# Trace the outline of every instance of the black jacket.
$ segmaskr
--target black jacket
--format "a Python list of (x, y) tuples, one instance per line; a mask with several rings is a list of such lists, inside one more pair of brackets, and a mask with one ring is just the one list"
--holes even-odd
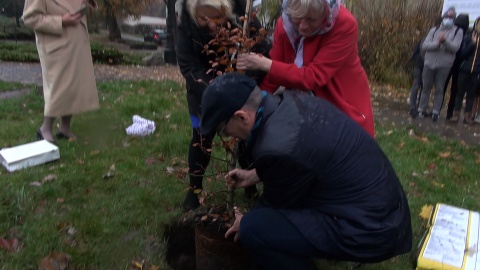
[[(187, 90), (198, 92), (200, 98), (208, 83), (216, 76), (214, 73), (206, 74), (208, 70), (212, 68), (210, 61), (214, 61), (215, 55), (208, 55), (204, 52), (204, 45), (209, 43), (213, 38), (206, 30), (198, 26), (188, 12), (186, 7), (188, 0), (182, 2), (177, 34), (176, 47), (177, 60), (182, 74), (186, 80)], [(243, 16), (245, 13), (245, 8), (246, 4), (244, 0), (231, 0), (234, 4), (232, 12), (238, 16)], [(268, 56), (270, 46), (266, 39), (265, 41), (258, 44), (253, 48), (253, 52), (257, 52)], [(252, 72), (247, 75), (255, 78), (259, 83), (266, 73)], [(252, 26), (258, 31), (261, 27), (260, 23), (256, 17)], [(235, 25), (242, 26), (235, 22), (231, 22)], [(199, 78), (202, 82), (198, 82)]]
[(461, 66), (460, 70), (461, 72), (476, 75), (480, 75), (480, 37), (476, 38), (479, 39), (476, 44), (473, 42), (470, 34), (470, 38), (469, 38), (467, 43), (461, 52), (461, 56), (464, 60)]
[[(471, 74), (478, 76), (480, 75), (480, 33), (477, 33), (477, 40), (476, 45), (472, 38), (472, 33), (470, 32), (466, 35), (467, 40), (464, 46), (461, 51), (461, 56), (463, 61), (460, 70), (461, 72)], [(480, 23), (480, 17), (475, 20), (474, 24), (473, 29), (477, 29), (477, 28)]]
[(287, 91), (283, 94), (278, 96), (267, 95), (257, 117), (259, 128), (254, 128), (247, 143), (247, 152), (253, 161), (258, 175), (265, 185), (260, 205), (279, 208), (298, 228), (301, 233), (329, 259), (363, 262), (377, 262), (411, 251), (412, 235), (409, 206), (403, 189), (391, 164), (373, 138), (356, 123), (327, 101), (294, 91)]
[(468, 31), (469, 23), (469, 16), (468, 14), (460, 13), (455, 20), (455, 26), (463, 30), (463, 37), (462, 42), (460, 48), (457, 52), (456, 55), (455, 60), (452, 66), (452, 71), (458, 73), (462, 63), (463, 63), (464, 59), (462, 52), (465, 47), (468, 44), (469, 36), (466, 34), (470, 31)]

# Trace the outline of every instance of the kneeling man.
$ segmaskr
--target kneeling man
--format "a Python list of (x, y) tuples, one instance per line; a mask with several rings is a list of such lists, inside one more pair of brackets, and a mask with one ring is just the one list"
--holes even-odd
[(373, 138), (356, 123), (327, 101), (304, 93), (290, 91), (274, 96), (260, 90), (254, 80), (236, 72), (217, 77), (206, 89), (202, 98), (202, 111), (201, 132), (206, 135), (215, 132), (238, 138), (246, 142), (246, 153), (253, 162), (253, 169), (248, 170), (236, 169), (229, 172), (228, 177), (235, 181), (236, 188), (242, 188), (263, 182), (263, 193), (256, 206), (244, 215), (238, 215), (232, 228), (226, 233), (226, 237), (234, 234), (249, 251), (257, 266), (263, 269), (314, 269), (310, 257), (366, 263), (378, 262), (411, 251), (412, 235), (410, 213), (406, 195), (390, 162)]

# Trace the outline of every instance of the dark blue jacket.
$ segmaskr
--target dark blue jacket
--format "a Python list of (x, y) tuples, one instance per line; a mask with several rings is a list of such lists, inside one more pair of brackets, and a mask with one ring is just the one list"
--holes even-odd
[(378, 262), (411, 251), (412, 235), (409, 206), (403, 189), (391, 164), (373, 138), (356, 123), (327, 101), (302, 93), (288, 91), (279, 96), (266, 95), (259, 114), (259, 126), (253, 130), (247, 144), (247, 151), (252, 159), (258, 175), (264, 185), (261, 205), (279, 208), (311, 243), (319, 249), (320, 253), (332, 259), (362, 262)]

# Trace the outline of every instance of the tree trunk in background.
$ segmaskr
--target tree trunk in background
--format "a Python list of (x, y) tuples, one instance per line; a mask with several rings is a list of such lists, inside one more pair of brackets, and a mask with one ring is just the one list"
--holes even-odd
[(116, 19), (115, 16), (109, 15), (107, 15), (107, 26), (109, 31), (108, 38), (110, 41), (114, 41), (120, 39), (121, 39), (121, 33)]
[(107, 27), (109, 31), (108, 38), (110, 41), (114, 41), (120, 39), (121, 39), (121, 34), (116, 18), (115, 14), (110, 4), (107, 0), (105, 0), (104, 3), (106, 11), (107, 16), (106, 14)]
[(176, 1), (174, 0), (167, 0), (167, 18), (166, 22), (167, 26), (167, 39), (166, 46), (164, 52), (164, 58), (165, 62), (169, 64), (176, 65), (177, 63), (176, 55), (174, 37), (175, 39), (176, 23), (175, 3)]
[(19, 6), (17, 2), (18, 1), (14, 1), (14, 7), (16, 22), (17, 27), (20, 27), (20, 18), (22, 15), (22, 11)]

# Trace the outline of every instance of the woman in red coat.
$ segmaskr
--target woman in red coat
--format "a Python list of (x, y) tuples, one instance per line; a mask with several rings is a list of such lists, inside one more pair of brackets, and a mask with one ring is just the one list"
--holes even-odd
[(358, 35), (357, 22), (351, 13), (337, 0), (305, 0), (301, 1), (283, 0), (283, 13), (276, 25), (273, 44), (269, 59), (259, 54), (245, 54), (238, 56), (237, 69), (266, 71), (267, 75), (260, 86), (264, 90), (271, 92), (276, 91), (280, 85), (288, 89), (296, 89), (304, 91), (310, 91), (316, 96), (321, 97), (331, 102), (365, 129), (374, 138), (374, 123), (368, 79), (359, 59), (357, 43)]

